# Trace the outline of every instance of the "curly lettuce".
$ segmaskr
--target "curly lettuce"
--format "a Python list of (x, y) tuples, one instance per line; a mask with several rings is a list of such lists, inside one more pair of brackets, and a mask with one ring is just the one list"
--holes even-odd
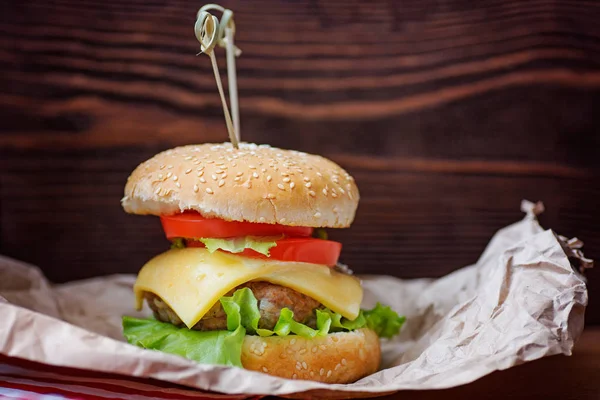
[(232, 296), (225, 296), (219, 299), (227, 316), (227, 331), (196, 331), (149, 319), (138, 319), (130, 317), (123, 317), (124, 336), (129, 343), (148, 349), (157, 350), (182, 356), (200, 363), (229, 365), (241, 367), (241, 355), (243, 339), (246, 334), (257, 334), (264, 337), (275, 335), (279, 336), (296, 335), (308, 338), (327, 335), (332, 332), (350, 331), (367, 327), (375, 331), (380, 337), (389, 338), (398, 334), (405, 320), (390, 308), (378, 303), (372, 310), (362, 310), (356, 319), (348, 320), (339, 314), (328, 309), (316, 310), (316, 330), (293, 319), (294, 313), (287, 308), (282, 308), (277, 322), (273, 330), (259, 328), (260, 312), (257, 299), (249, 288), (238, 289)]
[(208, 251), (212, 253), (218, 250), (223, 250), (232, 253), (238, 253), (242, 252), (246, 249), (250, 249), (255, 251), (268, 257), (271, 248), (277, 245), (276, 241), (281, 239), (281, 236), (273, 237), (249, 236), (242, 236), (244, 237), (224, 238), (203, 238), (193, 239), (203, 243)]

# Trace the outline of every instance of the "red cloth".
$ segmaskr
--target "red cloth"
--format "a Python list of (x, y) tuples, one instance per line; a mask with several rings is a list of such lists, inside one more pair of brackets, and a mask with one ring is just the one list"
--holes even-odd
[(127, 399), (138, 400), (161, 399), (202, 400), (260, 399), (260, 396), (236, 395), (226, 395), (202, 391), (160, 381), (148, 379), (126, 377), (122, 376), (75, 369), (51, 366), (8, 357), (0, 356), (0, 399), (38, 400), (81, 399), (91, 400), (102, 399)]

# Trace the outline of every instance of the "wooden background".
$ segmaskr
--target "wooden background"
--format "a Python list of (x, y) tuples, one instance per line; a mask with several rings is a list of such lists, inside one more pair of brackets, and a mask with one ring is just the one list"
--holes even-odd
[[(495, 230), (521, 218), (520, 199), (543, 200), (547, 208), (540, 221), (565, 236), (577, 236), (586, 242), (586, 255), (600, 260), (600, 2), (539, 0), (523, 1), (410, 0), (404, 1), (222, 1), (236, 12), (237, 42), (244, 52), (238, 63), (243, 138), (248, 141), (319, 153), (334, 159), (354, 175), (363, 195), (354, 227), (330, 235), (344, 243), (343, 260), (359, 273), (386, 273), (408, 278), (440, 276), (474, 262)], [(0, 253), (38, 265), (56, 282), (99, 275), (137, 271), (146, 260), (168, 247), (156, 218), (125, 215), (119, 204), (125, 180), (137, 164), (161, 150), (180, 144), (226, 141), (225, 127), (208, 57), (195, 55), (199, 48), (193, 33), (196, 10), (203, 2), (180, 0), (71, 0), (11, 1), (0, 3)], [(588, 323), (600, 324), (600, 272), (591, 270)]]

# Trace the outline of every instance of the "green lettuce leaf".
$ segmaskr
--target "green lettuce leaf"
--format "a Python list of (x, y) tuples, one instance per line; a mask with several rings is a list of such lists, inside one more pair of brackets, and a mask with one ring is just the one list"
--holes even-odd
[(179, 328), (171, 324), (149, 319), (140, 319), (129, 317), (123, 317), (123, 325), (124, 335), (128, 342), (143, 348), (157, 350), (181, 356), (200, 363), (224, 365), (242, 367), (241, 360), (241, 349), (246, 331), (240, 324), (234, 331), (208, 331), (204, 332), (191, 330), (184, 327)]
[(363, 314), (366, 320), (367, 326), (372, 329), (381, 337), (390, 338), (398, 334), (406, 319), (404, 316), (400, 316), (388, 306), (384, 306), (377, 302), (376, 307), (371, 310), (363, 311)]
[(217, 250), (224, 250), (233, 253), (239, 253), (247, 249), (251, 249), (268, 257), (270, 249), (276, 245), (277, 240), (281, 239), (281, 236), (273, 237), (245, 236), (244, 237), (226, 238), (204, 238), (194, 239), (203, 243), (208, 251), (212, 253)]
[(234, 330), (241, 325), (250, 333), (255, 333), (258, 327), (258, 323), (260, 318), (260, 312), (258, 306), (258, 302), (251, 289), (247, 288), (238, 289), (231, 297), (222, 297), (220, 301), (227, 316), (227, 327), (229, 331)]
[(361, 310), (359, 316), (354, 320), (349, 320), (328, 309), (316, 310), (316, 329), (295, 321), (293, 312), (287, 308), (282, 309), (275, 327), (271, 330), (258, 328), (260, 317), (260, 312), (257, 299), (249, 288), (238, 289), (232, 296), (224, 296), (220, 300), (227, 317), (227, 330), (219, 331), (195, 331), (150, 319), (138, 319), (130, 317), (123, 317), (123, 325), (124, 335), (129, 343), (148, 349), (158, 350), (182, 356), (200, 363), (229, 365), (241, 367), (241, 349), (246, 332), (263, 336), (285, 336), (293, 334), (307, 338), (326, 335), (331, 332), (350, 331), (366, 327), (372, 329), (381, 337), (389, 338), (398, 334), (406, 318), (401, 317), (389, 307), (378, 304), (371, 310)]
[(279, 318), (273, 330), (263, 329), (258, 329), (257, 332), (261, 337), (270, 336), (275, 334), (279, 336), (286, 336), (290, 334), (293, 334), (307, 338), (313, 338), (317, 336), (323, 336), (328, 335), (331, 323), (331, 320), (327, 314), (317, 310), (317, 329), (314, 329), (304, 324), (298, 322), (293, 319), (294, 314), (289, 308), (283, 308), (280, 312)]
[(170, 249), (181, 249), (186, 247), (185, 242), (183, 238), (176, 238), (172, 240)]

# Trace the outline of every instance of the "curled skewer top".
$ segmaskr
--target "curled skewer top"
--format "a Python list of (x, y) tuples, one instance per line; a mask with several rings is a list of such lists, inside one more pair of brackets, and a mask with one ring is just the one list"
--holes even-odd
[[(216, 4), (208, 4), (199, 9), (197, 15), (197, 19), (194, 27), (195, 35), (200, 44), (201, 50), (198, 54), (206, 54), (210, 57), (217, 85), (223, 106), (226, 123), (230, 139), (234, 147), (238, 147), (240, 126), (239, 117), (239, 111), (237, 91), (237, 83), (235, 67), (235, 57), (241, 55), (241, 50), (234, 45), (235, 24), (233, 20), (233, 11)], [(224, 95), (214, 49), (218, 45), (226, 49), (227, 53), (227, 67), (229, 82), (229, 89), (231, 106), (233, 113), (233, 124)], [(223, 13), (220, 20), (209, 12), (215, 10)]]

